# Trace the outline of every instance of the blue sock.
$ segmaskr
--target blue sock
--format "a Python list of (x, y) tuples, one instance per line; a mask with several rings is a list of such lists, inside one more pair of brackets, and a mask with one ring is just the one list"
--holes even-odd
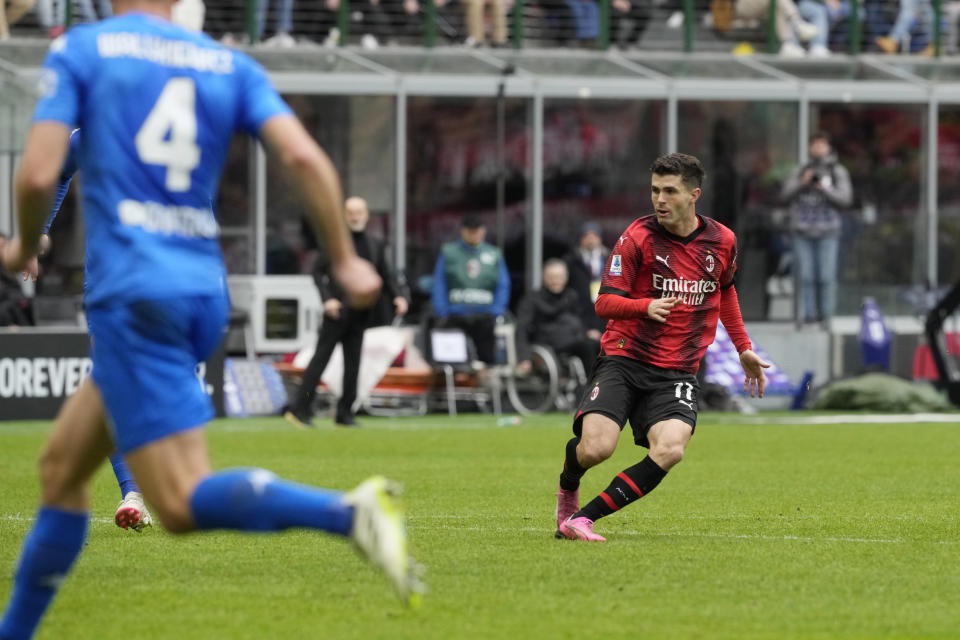
[(121, 491), (121, 497), (124, 498), (129, 492), (133, 491), (139, 493), (140, 491), (132, 475), (127, 467), (121, 454), (115, 452), (110, 458), (110, 462), (112, 466), (119, 486)]
[(14, 579), (13, 589), (6, 609), (0, 622), (0, 637), (4, 640), (26, 640), (32, 637), (43, 615), (54, 596), (62, 580), (66, 575), (80, 552), (86, 536), (88, 513), (77, 514), (50, 507), (40, 507), (34, 526), (24, 541)]
[(343, 535), (349, 535), (353, 518), (353, 508), (344, 504), (340, 492), (327, 491), (282, 480), (270, 472), (260, 469), (242, 469), (218, 472), (203, 480), (197, 487), (191, 499), (191, 512), (198, 530), (229, 529), (245, 531), (274, 531), (297, 527), (318, 529)]

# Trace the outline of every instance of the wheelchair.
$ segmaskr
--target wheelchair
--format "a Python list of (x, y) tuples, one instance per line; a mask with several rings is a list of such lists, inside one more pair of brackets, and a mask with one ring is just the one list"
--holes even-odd
[(428, 327), (426, 331), (428, 360), (437, 372), (442, 374), (443, 383), (432, 394), (432, 408), (446, 407), (451, 418), (457, 414), (456, 404), (458, 400), (471, 401), (483, 412), (489, 408), (496, 415), (500, 415), (503, 405), (501, 396), (504, 392), (513, 410), (521, 415), (532, 415), (553, 410), (568, 411), (576, 407), (587, 381), (586, 369), (580, 359), (571, 355), (561, 356), (547, 345), (531, 344), (531, 371), (525, 375), (517, 375), (516, 368), (515, 324), (509, 321), (496, 324), (494, 331), (498, 346), (498, 364), (484, 366), (483, 383), (477, 383), (479, 370), (470, 368), (471, 361), (475, 360), (475, 350), (469, 338), (459, 329), (440, 329)]
[(551, 347), (534, 343), (531, 347), (531, 371), (524, 376), (516, 375), (514, 366), (506, 380), (506, 390), (508, 398), (516, 411), (522, 415), (536, 414), (553, 410), (568, 411), (574, 410), (587, 383), (587, 373), (583, 362), (577, 356), (557, 354)]

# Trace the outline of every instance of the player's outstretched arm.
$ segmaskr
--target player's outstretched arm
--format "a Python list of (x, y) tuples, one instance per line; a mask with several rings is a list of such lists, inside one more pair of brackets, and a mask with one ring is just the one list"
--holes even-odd
[(331, 161), (294, 116), (278, 114), (265, 122), (260, 131), (260, 137), (271, 154), (278, 158), (287, 173), (292, 179), (307, 207), (309, 219), (319, 240), (323, 243), (329, 256), (333, 273), (344, 289), (350, 306), (360, 308), (371, 306), (379, 294), (382, 282), (372, 265), (356, 255), (344, 219), (342, 210), (343, 198), (339, 177)]
[(760, 358), (756, 353), (748, 349), (739, 354), (741, 364), (745, 374), (744, 385), (744, 391), (749, 393), (750, 397), (763, 397), (766, 383), (766, 377), (763, 370), (772, 366)]
[(70, 129), (61, 123), (50, 121), (42, 121), (34, 124), (28, 135), (22, 160), (15, 179), (15, 196), (20, 233), (20, 237), (12, 240), (5, 246), (2, 257), (3, 267), (12, 272), (26, 271), (35, 261), (31, 262), (40, 249), (40, 236), (54, 197), (54, 191), (58, 183), (60, 171), (69, 149)]

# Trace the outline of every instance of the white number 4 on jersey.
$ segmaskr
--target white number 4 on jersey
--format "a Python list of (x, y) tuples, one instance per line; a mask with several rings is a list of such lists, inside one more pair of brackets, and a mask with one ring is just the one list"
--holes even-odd
[(190, 189), (190, 172), (200, 163), (200, 148), (196, 145), (197, 131), (197, 122), (195, 110), (196, 89), (194, 79), (186, 77), (176, 77), (168, 81), (136, 136), (135, 143), (138, 155), (143, 163), (166, 166), (166, 188), (173, 192), (183, 192)]

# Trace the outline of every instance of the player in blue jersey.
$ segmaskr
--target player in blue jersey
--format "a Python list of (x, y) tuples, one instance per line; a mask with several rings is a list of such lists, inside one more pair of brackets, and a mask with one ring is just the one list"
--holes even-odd
[[(115, 523), (121, 528), (135, 530), (138, 534), (145, 528), (152, 525), (152, 518), (144, 503), (142, 494), (120, 453), (115, 452), (108, 457), (121, 491), (121, 500), (115, 513)], [(49, 230), (59, 211), (73, 177), (77, 170), (78, 152), (81, 131), (77, 129), (71, 133), (69, 151), (59, 176), (50, 213), (42, 229), (40, 245), (43, 251), (47, 251), (50, 245), (48, 236)]]
[[(395, 499), (396, 485), (377, 476), (346, 494), (286, 482), (261, 469), (212, 472), (202, 426), (213, 417), (212, 404), (194, 376), (194, 367), (217, 346), (225, 330), (228, 308), (224, 270), (212, 207), (227, 148), (235, 129), (258, 136), (292, 178), (352, 306), (371, 305), (380, 290), (380, 280), (370, 264), (355, 255), (344, 222), (339, 178), (331, 163), (270, 85), (262, 68), (245, 55), (170, 23), (172, 0), (114, 0), (115, 17), (90, 25), (79, 25), (53, 43), (45, 63), (45, 94), (39, 100), (14, 185), (21, 236), (5, 246), (1, 262), (7, 270), (21, 271), (33, 257), (69, 145), (70, 130), (80, 127), (79, 166), (85, 181), (83, 202), (86, 228), (86, 312), (92, 336), (93, 373), (64, 404), (40, 460), (41, 506), (21, 553), (9, 602), (0, 621), (0, 640), (29, 639), (84, 543), (88, 518), (90, 476), (114, 449), (122, 453), (144, 495), (167, 530), (176, 533), (216, 529), (267, 531), (304, 527), (349, 536), (362, 553), (383, 570), (404, 601), (416, 603), (419, 586), (407, 550), (405, 523)], [(109, 416), (109, 431), (101, 419), (103, 407)]]

